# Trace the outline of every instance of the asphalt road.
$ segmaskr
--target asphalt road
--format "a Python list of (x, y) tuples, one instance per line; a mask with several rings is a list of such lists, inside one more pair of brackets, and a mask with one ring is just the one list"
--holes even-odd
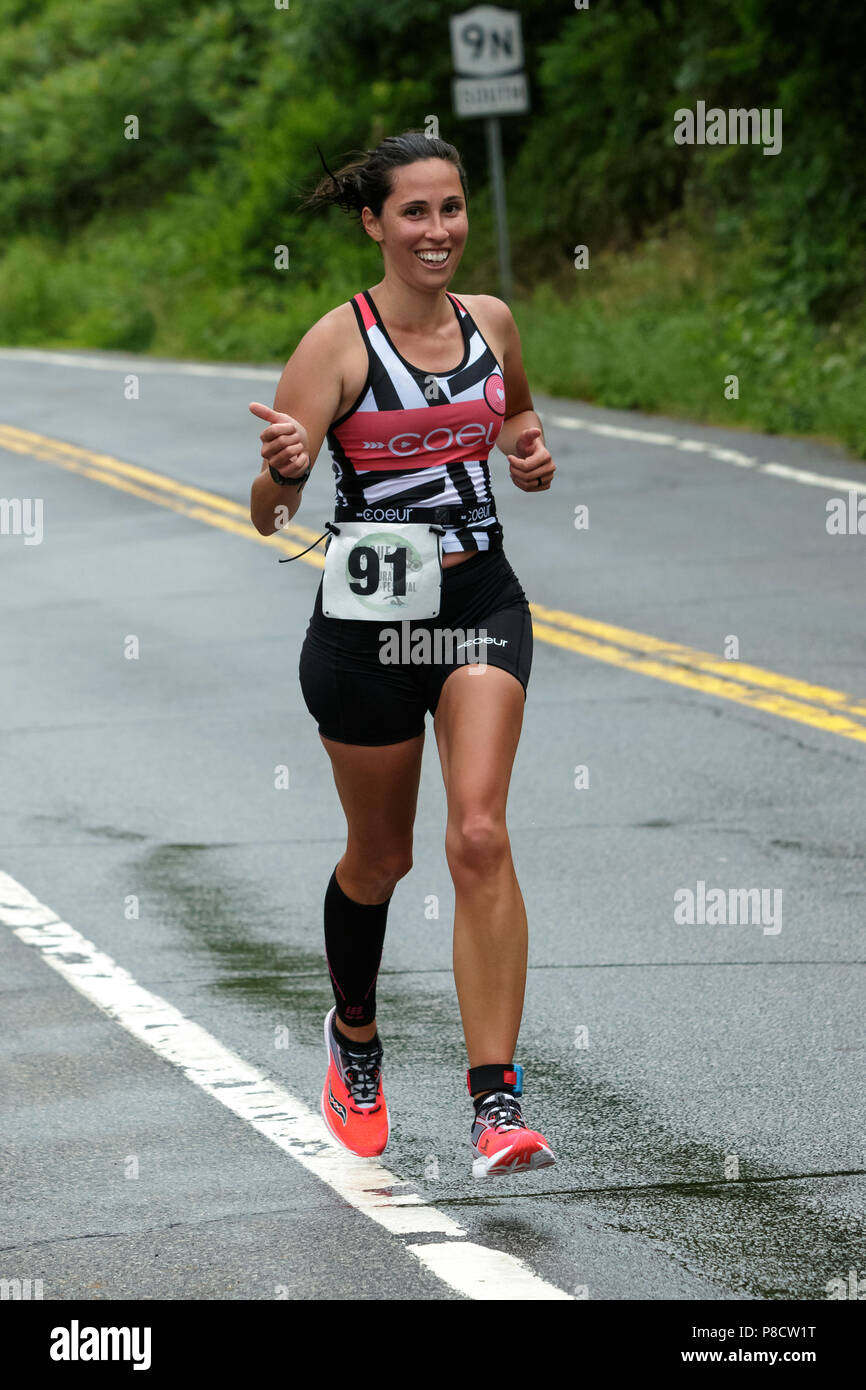
[[(412, 1192), (428, 1230), (389, 1229), (315, 1168), (328, 1146), (279, 1145), (88, 998), (15, 928), (17, 884), (143, 986), (314, 1113), (323, 1079), (322, 1019), (332, 1000), (322, 949), (323, 891), (345, 840), (329, 764), (297, 685), (297, 659), (321, 571), (314, 563), (276, 564), (308, 542), (260, 539), (243, 521), (260, 446), (249, 400), (272, 400), (278, 371), (161, 363), (109, 353), (47, 354), (0, 351), (0, 497), (43, 500), (41, 539), (2, 533), (0, 958), (4, 1207), (0, 1278), (42, 1279), (45, 1299), (440, 1299), (567, 1296), (594, 1300), (817, 1299), (864, 1262), (863, 811), (866, 798), (866, 535), (828, 535), (827, 499), (866, 492), (866, 468), (833, 448), (537, 399), (558, 471), (552, 491), (534, 497), (514, 489), (499, 451), (490, 458), (507, 554), (533, 605), (536, 641), (524, 729), (512, 780), (508, 828), (530, 922), (530, 973), (518, 1056), (526, 1072), (525, 1114), (553, 1143), (556, 1167), (487, 1184), (472, 1180), (462, 1037), (450, 965), (453, 892), (444, 855), (445, 796), (429, 719), (412, 872), (394, 892), (378, 994), (392, 1130), (381, 1202)], [(774, 914), (732, 924), (676, 921), (676, 893), (762, 888)], [(319, 536), (333, 500), (326, 449), (305, 491), (297, 535)], [(124, 398), (127, 374), (140, 376), (140, 399)], [(575, 506), (588, 506), (589, 527), (575, 529)], [(509, 1293), (512, 1265), (530, 1281)]]

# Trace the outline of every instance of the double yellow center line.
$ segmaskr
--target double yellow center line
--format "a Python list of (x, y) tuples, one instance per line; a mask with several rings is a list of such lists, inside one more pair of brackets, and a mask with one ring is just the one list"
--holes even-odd
[(703, 652), (620, 627), (532, 604), (534, 636), (544, 641), (635, 672), (729, 700), (866, 743), (866, 725), (856, 721), (866, 719), (866, 704), (847, 694), (741, 662), (723, 660), (713, 653)]
[[(866, 742), (866, 701), (846, 693), (663, 640), (639, 632), (532, 603), (534, 639), (597, 660), (861, 742)], [(107, 455), (7, 425), (0, 425), (0, 448), (55, 465), (276, 550), (291, 554), (315, 541), (321, 533), (293, 522), (271, 537), (262, 537), (250, 523), (248, 508), (223, 497)], [(302, 557), (303, 562), (321, 570), (325, 565), (322, 551), (313, 549)]]

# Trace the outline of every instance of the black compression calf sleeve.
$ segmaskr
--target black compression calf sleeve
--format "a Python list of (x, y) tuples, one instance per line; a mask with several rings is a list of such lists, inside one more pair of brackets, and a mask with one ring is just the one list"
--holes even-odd
[(338, 1019), (350, 1027), (361, 1027), (374, 1021), (376, 1013), (376, 981), (382, 954), (390, 897), (381, 904), (360, 904), (347, 897), (338, 883), (335, 868), (327, 887), (324, 903), (324, 926), (326, 954), (335, 998)]

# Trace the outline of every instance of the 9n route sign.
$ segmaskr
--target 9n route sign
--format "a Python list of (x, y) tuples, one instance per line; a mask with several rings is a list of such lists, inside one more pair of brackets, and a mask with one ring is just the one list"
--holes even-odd
[(460, 117), (487, 116), (525, 113), (529, 108), (526, 76), (524, 71), (520, 13), (489, 5), (480, 5), (449, 19), (452, 57), (456, 75), (451, 83), (455, 114)]
[(520, 13), (489, 5), (479, 5), (449, 19), (452, 56), (455, 72), (452, 84), (454, 110), (457, 117), (484, 117), (490, 179), (495, 221), (499, 275), (502, 299), (508, 302), (513, 294), (500, 123), (499, 115), (525, 113), (529, 108), (523, 53)]

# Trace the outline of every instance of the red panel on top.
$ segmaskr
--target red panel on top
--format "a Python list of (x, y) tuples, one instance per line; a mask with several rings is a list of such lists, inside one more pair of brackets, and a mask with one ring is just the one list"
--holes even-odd
[(357, 411), (346, 421), (334, 429), (334, 433), (349, 459), (359, 468), (372, 470), (419, 469), (443, 463), (486, 459), (502, 427), (502, 415), (491, 410), (486, 400), (477, 400), (389, 411)]

